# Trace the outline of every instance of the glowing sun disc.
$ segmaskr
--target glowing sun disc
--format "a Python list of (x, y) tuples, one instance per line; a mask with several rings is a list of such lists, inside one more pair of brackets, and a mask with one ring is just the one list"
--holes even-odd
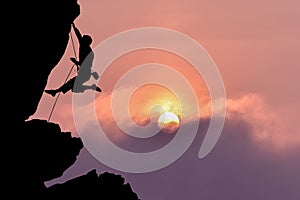
[(172, 134), (170, 133), (174, 133), (179, 127), (180, 121), (177, 115), (171, 112), (165, 112), (159, 117), (158, 121), (158, 125), (160, 128), (162, 132)]

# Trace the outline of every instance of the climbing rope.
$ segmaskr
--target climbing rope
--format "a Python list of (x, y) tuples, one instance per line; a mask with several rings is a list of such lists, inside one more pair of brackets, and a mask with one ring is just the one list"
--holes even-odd
[[(62, 92), (59, 92), (55, 100), (53, 105), (49, 116), (47, 121), (49, 122), (52, 116), (53, 112), (58, 100), (61, 93)], [(72, 35), (71, 31), (70, 34), (70, 36), (72, 44), (73, 51), (76, 59), (77, 61), (77, 55), (75, 49), (74, 41)], [(76, 64), (73, 64), (68, 74), (67, 75), (66, 80), (65, 78), (64, 85), (67, 82), (71, 73), (72, 72), (75, 65)]]

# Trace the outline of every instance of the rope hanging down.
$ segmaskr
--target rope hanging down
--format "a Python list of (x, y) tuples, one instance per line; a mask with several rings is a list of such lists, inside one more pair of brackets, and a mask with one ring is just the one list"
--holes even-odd
[[(61, 93), (62, 92), (59, 92), (55, 100), (53, 105), (49, 116), (47, 121), (49, 122), (52, 116), (53, 112), (58, 100)], [(70, 31), (70, 36), (72, 44), (72, 46), (74, 53), (76, 60), (77, 58), (77, 57), (76, 53), (73, 39), (72, 34)], [(67, 82), (72, 71), (75, 65), (76, 64), (73, 64), (64, 82), (65, 83)]]

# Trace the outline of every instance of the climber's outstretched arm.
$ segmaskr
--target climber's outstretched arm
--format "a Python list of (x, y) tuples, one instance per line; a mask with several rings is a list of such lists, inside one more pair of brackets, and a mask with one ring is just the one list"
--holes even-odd
[(75, 25), (76, 24), (72, 23), (73, 28), (77, 38), (78, 38), (79, 41), (81, 41), (82, 37), (82, 35), (79, 30)]

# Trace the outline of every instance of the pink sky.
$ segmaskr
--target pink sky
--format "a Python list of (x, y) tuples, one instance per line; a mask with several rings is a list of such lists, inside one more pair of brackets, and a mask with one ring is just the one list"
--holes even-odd
[[(300, 109), (299, 70), (300, 63), (299, 59), (300, 37), (300, 2), (296, 0), (281, 1), (277, 0), (263, 0), (241, 1), (237, 0), (219, 1), (214, 0), (210, 1), (189, 0), (185, 1), (175, 0), (157, 0), (151, 1), (139, 0), (119, 1), (103, 0), (99, 1), (93, 0), (78, 1), (81, 7), (81, 14), (75, 22), (79, 29), (84, 33), (92, 35), (94, 40), (92, 46), (96, 47), (100, 42), (117, 33), (131, 29), (150, 26), (168, 28), (184, 33), (194, 39), (206, 49), (217, 65), (222, 75), (226, 90), (227, 98), (228, 123), (243, 119), (251, 127), (250, 136), (257, 145), (266, 144), (266, 151), (281, 153), (289, 152), (290, 148), (299, 150), (300, 144), (299, 113)], [(64, 131), (72, 131), (76, 136), (72, 114), (72, 96), (69, 94), (61, 95), (51, 121), (58, 122)], [(71, 66), (69, 59), (74, 54), (70, 43), (66, 53), (59, 64), (52, 72), (46, 88), (56, 88), (63, 82)], [(33, 118), (47, 119), (55, 99), (45, 93), (40, 102), (39, 107)], [(131, 58), (131, 64), (147, 60)], [(103, 95), (108, 95), (104, 90)]]
[[(300, 6), (298, 1), (252, 1), (248, 2), (232, 1), (221, 2), (217, 1), (204, 2), (196, 1), (157, 1), (129, 1), (123, 2), (87, 0), (79, 3), (81, 7), (81, 14), (75, 22), (82, 32), (92, 35), (94, 40), (92, 45), (95, 46), (112, 35), (129, 29), (150, 26), (169, 28), (179, 31), (193, 38), (205, 48), (218, 66), (224, 81), (228, 99), (235, 101), (246, 98), (250, 94), (255, 94), (266, 106), (262, 114), (283, 120), (290, 119), (283, 124), (278, 126), (294, 128), (296, 132), (299, 106), (300, 91), (296, 89), (299, 84), (299, 66), (298, 49), (300, 45), (300, 24), (299, 20), (300, 14), (296, 8)], [(67, 112), (54, 112), (51, 120), (59, 122), (64, 130), (74, 130), (71, 113), (71, 95), (67, 94), (60, 97), (56, 110), (67, 110)], [(47, 88), (59, 86), (64, 80), (71, 65), (68, 58), (74, 54), (70, 43), (67, 51), (61, 62), (49, 77)], [(33, 117), (48, 118), (54, 99), (44, 94), (39, 106), (39, 109)], [(253, 107), (261, 107), (263, 106), (254, 104)]]

